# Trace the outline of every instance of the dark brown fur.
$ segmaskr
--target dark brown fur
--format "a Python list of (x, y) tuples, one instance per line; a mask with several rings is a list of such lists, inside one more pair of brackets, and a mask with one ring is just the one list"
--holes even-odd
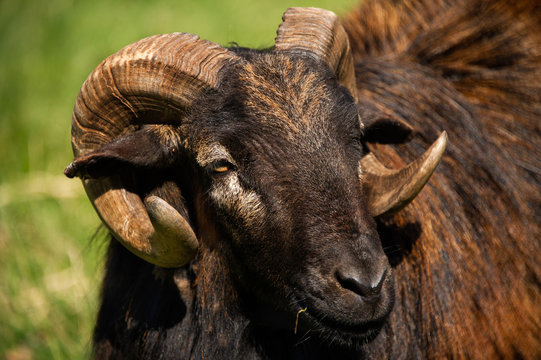
[(375, 358), (541, 358), (541, 352), (541, 95), (541, 4), (537, 1), (384, 1), (368, 1), (345, 19), (356, 62), (357, 82), (362, 100), (411, 124), (419, 133), (412, 143), (396, 149), (375, 145), (370, 148), (390, 165), (400, 166), (418, 156), (442, 128), (448, 131), (450, 145), (441, 165), (419, 197), (399, 215), (379, 222), (380, 233), (395, 264), (395, 284), (398, 300), (385, 333), (368, 346)]

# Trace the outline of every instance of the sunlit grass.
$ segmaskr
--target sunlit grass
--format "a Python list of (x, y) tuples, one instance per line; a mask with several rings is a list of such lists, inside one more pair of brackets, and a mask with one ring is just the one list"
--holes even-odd
[(59, 199), (36, 195), (27, 200), (19, 199), (0, 207), (0, 262), (2, 266), (0, 285), (0, 331), (0, 347), (8, 358), (19, 352), (27, 352), (37, 359), (66, 359), (81, 358), (87, 352), (99, 287), (100, 259), (103, 252), (103, 242), (91, 243), (91, 239), (97, 223), (85, 198)]
[(282, 0), (253, 2), (246, 0), (216, 1), (204, 0), (193, 1), (99, 0), (1, 0), (0, 7), (0, 359), (79, 359), (88, 357), (92, 328), (97, 307), (104, 249), (104, 236), (91, 240), (100, 224), (78, 181), (65, 179), (61, 173), (72, 158), (69, 133), (73, 102), (83, 81), (101, 60), (129, 43), (150, 35), (177, 31), (194, 33), (206, 39), (225, 45), (235, 42), (242, 46), (261, 48), (271, 46), (284, 9), (290, 6), (319, 6), (344, 14), (357, 0), (286, 1)]

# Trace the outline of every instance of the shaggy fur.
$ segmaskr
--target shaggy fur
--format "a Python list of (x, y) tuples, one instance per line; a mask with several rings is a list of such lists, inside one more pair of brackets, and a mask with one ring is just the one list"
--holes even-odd
[(360, 9), (348, 15), (345, 20), (356, 62), (357, 83), (363, 101), (412, 125), (420, 133), (413, 141), (394, 150), (376, 145), (370, 147), (378, 156), (394, 166), (400, 166), (418, 156), (442, 128), (448, 131), (450, 145), (438, 170), (413, 204), (395, 217), (379, 221), (379, 231), (394, 266), (398, 302), (382, 335), (367, 347), (374, 358), (541, 358), (541, 231), (541, 3), (534, 1), (365, 1)]
[[(345, 340), (329, 330), (311, 333), (301, 312), (299, 333), (293, 331), (295, 320), (260, 306), (266, 288), (227, 255), (239, 253), (235, 246), (218, 238), (226, 225), (208, 223), (216, 214), (205, 214), (205, 185), (182, 184), (181, 188), (201, 186), (188, 193), (203, 195), (183, 198), (205, 242), (195, 260), (183, 269), (161, 270), (133, 256), (115, 241), (111, 242), (103, 291), (103, 299), (94, 336), (96, 358), (223, 359), (302, 359), (541, 358), (541, 188), (541, 9), (538, 1), (368, 0), (344, 19), (355, 59), (361, 116), (374, 114), (410, 124), (416, 132), (411, 142), (393, 147), (365, 141), (361, 145), (391, 167), (403, 166), (420, 155), (443, 129), (449, 133), (450, 144), (444, 158), (430, 182), (411, 205), (393, 217), (377, 219), (377, 231), (393, 269), (396, 298), (394, 309), (378, 336), (376, 329), (362, 341)], [(220, 120), (203, 112), (207, 129), (226, 121), (228, 132), (221, 138), (234, 150), (231, 135), (240, 130), (245, 140), (273, 150), (257, 160), (270, 162), (281, 157), (278, 145), (231, 120), (236, 111), (253, 103), (266, 117), (263, 106), (276, 107), (274, 103), (284, 93), (260, 92), (256, 86), (239, 99), (224, 94), (210, 94), (202, 103), (218, 96), (225, 100), (215, 107), (230, 109)], [(346, 120), (351, 108), (337, 116), (336, 126), (323, 129), (309, 128), (312, 114), (302, 117), (307, 98), (296, 99), (299, 107), (284, 108), (261, 133), (281, 126), (285, 135), (294, 138), (301, 128), (319, 134), (331, 130), (340, 139), (359, 135), (360, 129)], [(344, 104), (348, 98), (333, 86), (329, 74), (322, 70), (316, 79), (295, 69), (308, 89), (298, 91), (323, 91), (314, 80), (325, 83)], [(270, 268), (268, 281), (272, 283), (294, 270)], [(154, 177), (173, 181), (182, 178), (181, 174), (152, 172)], [(311, 165), (327, 166), (317, 154), (305, 153)], [(258, 56), (273, 62), (263, 53), (238, 50), (247, 60)], [(279, 76), (260, 77), (261, 86), (281, 80)], [(295, 200), (302, 203), (302, 195), (318, 202), (299, 186)], [(308, 255), (292, 245), (292, 254), (303, 260)], [(323, 113), (333, 104), (321, 103), (315, 115)], [(242, 73), (257, 77), (257, 69), (247, 68)], [(192, 162), (178, 167), (197, 172)], [(336, 170), (350, 175), (352, 164)], [(339, 212), (316, 215), (335, 219)], [(292, 112), (301, 120), (288, 124)], [(346, 212), (359, 210), (353, 205), (345, 204)], [(294, 90), (283, 98), (288, 101), (298, 92)], [(306, 179), (317, 176), (308, 172), (300, 175)], [(260, 268), (273, 259), (261, 258)], [(247, 144), (237, 144), (237, 156)], [(205, 137), (195, 134), (193, 144)], [(277, 201), (273, 210), (286, 206)], [(288, 227), (276, 226), (277, 233)], [(331, 210), (339, 207), (338, 199)]]

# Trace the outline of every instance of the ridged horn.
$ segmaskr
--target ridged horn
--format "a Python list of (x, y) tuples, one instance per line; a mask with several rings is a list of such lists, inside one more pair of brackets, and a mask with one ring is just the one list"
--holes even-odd
[(353, 97), (357, 100), (357, 92), (353, 59), (347, 34), (341, 24), (337, 15), (330, 11), (317, 8), (309, 8), (291, 7), (284, 13), (282, 22), (278, 29), (274, 47), (275, 51), (302, 51), (311, 53), (324, 60), (336, 74), (339, 82), (349, 90)]
[[(218, 88), (223, 68), (238, 61), (238, 57), (226, 49), (191, 34), (174, 33), (149, 37), (129, 45), (106, 59), (93, 71), (83, 85), (75, 104), (72, 120), (72, 144), (75, 157), (83, 156), (125, 134), (138, 129), (141, 125), (153, 123), (166, 124), (180, 124), (180, 118), (202, 91)], [(133, 253), (149, 262), (162, 267), (175, 267), (185, 265), (196, 252), (198, 245), (196, 237), (188, 221), (169, 203), (155, 196), (148, 196), (143, 203), (139, 195), (128, 190), (119, 175), (95, 179), (85, 179), (83, 183), (86, 191), (97, 212), (114, 237)], [(169, 192), (180, 196), (179, 188), (172, 188)]]
[(376, 217), (382, 215), (397, 212), (411, 202), (427, 182), (439, 163), (442, 157), (447, 144), (448, 137), (445, 130), (426, 152), (418, 159), (402, 169), (392, 170), (387, 168), (371, 153), (361, 159), (361, 166), (363, 177), (364, 188), (367, 192), (367, 205), (372, 216)]

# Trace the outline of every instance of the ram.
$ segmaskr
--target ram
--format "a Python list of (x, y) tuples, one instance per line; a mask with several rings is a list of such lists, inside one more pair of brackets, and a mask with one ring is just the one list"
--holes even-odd
[(541, 36), (541, 6), (533, 1), (368, 1), (341, 21), (331, 12), (313, 8), (292, 8), (286, 11), (273, 48), (264, 51), (235, 47), (227, 49), (187, 33), (152, 36), (130, 45), (103, 61), (86, 80), (76, 101), (72, 124), (72, 141), (75, 157), (64, 173), (81, 178), (95, 209), (115, 240), (110, 243), (100, 309), (94, 335), (94, 355), (98, 358), (224, 359), (501, 358), (541, 358), (541, 194)]

